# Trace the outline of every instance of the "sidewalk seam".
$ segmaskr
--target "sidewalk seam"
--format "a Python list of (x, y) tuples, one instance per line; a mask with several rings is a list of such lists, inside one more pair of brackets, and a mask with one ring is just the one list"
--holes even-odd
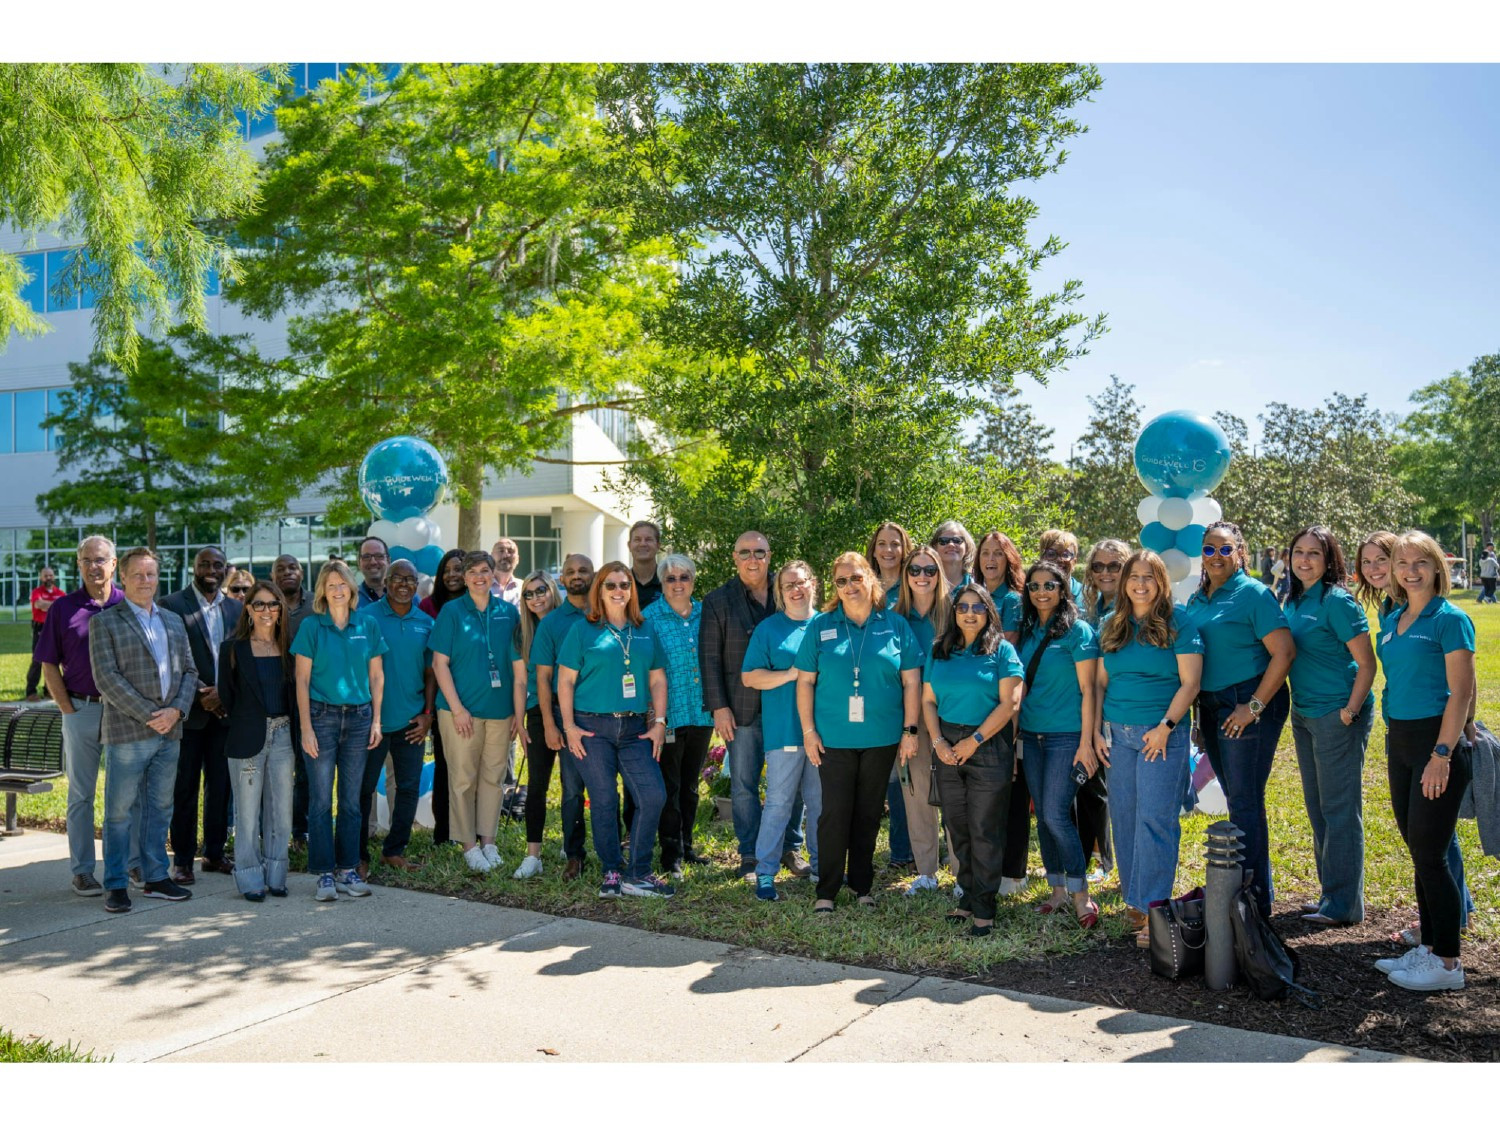
[(785, 1060), (788, 1063), (793, 1063), (830, 1040), (841, 1035), (856, 1023), (888, 1005), (898, 1000), (908, 992), (920, 985), (925, 978), (919, 975), (914, 978), (912, 982), (878, 1004), (872, 1004), (859, 1014), (827, 1035)]

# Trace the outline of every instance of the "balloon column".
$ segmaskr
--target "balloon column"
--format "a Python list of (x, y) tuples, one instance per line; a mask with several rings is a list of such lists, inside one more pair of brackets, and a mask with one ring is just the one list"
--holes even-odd
[(1140, 545), (1161, 555), (1173, 584), (1174, 600), (1183, 604), (1198, 587), (1202, 566), (1202, 547), (1206, 526), (1222, 517), (1220, 504), (1207, 494), (1221, 482), (1229, 467), (1231, 452), (1227, 436), (1213, 420), (1190, 411), (1173, 411), (1154, 418), (1143, 428), (1134, 448), (1134, 464), (1138, 477), (1151, 493), (1138, 504), (1137, 517), (1141, 524)]
[(432, 445), (418, 438), (404, 436), (387, 439), (373, 446), (364, 458), (359, 473), (360, 496), (376, 518), (366, 533), (386, 541), (392, 561), (403, 559), (412, 561), (422, 575), (435, 575), (443, 554), (439, 526), (425, 515), (440, 501), (449, 479), (444, 459)]

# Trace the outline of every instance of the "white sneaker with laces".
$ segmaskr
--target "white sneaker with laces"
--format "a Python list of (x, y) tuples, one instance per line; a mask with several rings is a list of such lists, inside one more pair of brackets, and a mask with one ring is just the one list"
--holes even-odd
[(543, 865), (541, 859), (537, 856), (528, 854), (523, 860), (513, 874), (513, 878), (519, 880), (529, 879), (543, 872)]
[(1373, 964), (1376, 969), (1388, 975), (1392, 972), (1420, 967), (1430, 955), (1424, 946), (1418, 945), (1397, 956), (1379, 959)]
[(492, 843), (483, 845), (482, 850), (483, 857), (489, 862), (491, 868), (500, 867), (502, 864), (501, 856), (495, 844)]
[(938, 890), (937, 880), (931, 876), (920, 875), (911, 882), (904, 892), (905, 896), (913, 896), (924, 890)]
[(492, 866), (480, 848), (476, 845), (465, 851), (463, 855), (466, 864), (471, 871), (486, 873), (490, 871)]
[(1411, 968), (1396, 970), (1390, 974), (1389, 980), (1400, 987), (1414, 991), (1458, 990), (1465, 987), (1464, 971), (1460, 962), (1455, 960), (1453, 969), (1445, 968), (1441, 958), (1429, 953), (1422, 964)]

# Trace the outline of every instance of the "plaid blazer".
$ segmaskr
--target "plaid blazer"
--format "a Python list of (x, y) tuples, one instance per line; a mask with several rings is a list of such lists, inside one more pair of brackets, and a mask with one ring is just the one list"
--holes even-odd
[[(171, 705), (186, 716), (195, 700), (199, 682), (182, 618), (169, 610), (159, 609), (168, 639), (172, 679), (166, 699), (162, 697), (158, 667), (145, 634), (128, 601), (123, 600), (95, 615), (89, 625), (89, 650), (94, 676), (103, 700), (101, 743), (108, 745), (140, 741), (157, 736), (146, 724), (155, 711)], [(180, 719), (166, 737), (179, 741), (183, 725)]]
[(764, 606), (751, 597), (737, 575), (703, 598), (699, 642), (703, 707), (711, 713), (721, 707), (730, 707), (737, 725), (754, 723), (760, 715), (762, 691), (744, 686), (742, 678), (742, 667), (750, 636), (756, 625), (776, 611), (770, 594)]

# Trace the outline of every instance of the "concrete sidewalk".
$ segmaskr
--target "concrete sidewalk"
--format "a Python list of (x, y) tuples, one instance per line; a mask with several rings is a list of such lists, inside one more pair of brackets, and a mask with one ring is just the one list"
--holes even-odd
[(1217, 1061), (1388, 1060), (1394, 1056), (897, 973), (887, 973), (381, 887), (369, 899), (315, 903), (310, 876), (292, 876), (290, 898), (251, 905), (235, 892), (232, 877), (200, 875), (189, 904), (172, 904), (132, 894), (136, 909), (124, 916), (106, 915), (102, 901), (72, 895), (63, 836), (34, 832), (0, 841), (0, 1024), (14, 1032), (74, 1043), (120, 1061), (710, 1061)]

